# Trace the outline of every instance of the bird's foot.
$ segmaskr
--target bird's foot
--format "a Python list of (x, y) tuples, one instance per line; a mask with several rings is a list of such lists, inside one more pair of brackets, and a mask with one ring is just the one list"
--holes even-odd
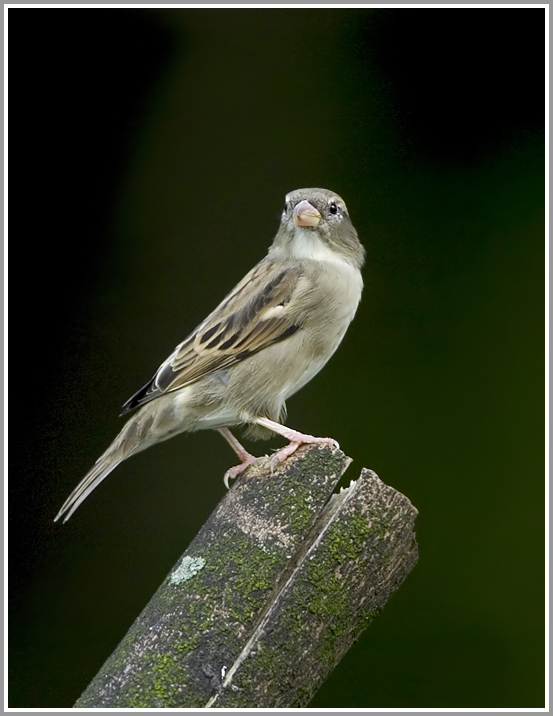
[(234, 480), (245, 471), (248, 467), (256, 462), (260, 459), (246, 452), (241, 457), (242, 461), (239, 465), (229, 468), (226, 472), (223, 479), (226, 488), (230, 490), (229, 484), (229, 480)]
[(281, 434), (290, 441), (289, 444), (279, 450), (271, 457), (270, 462), (271, 472), (276, 467), (281, 464), (303, 444), (318, 444), (329, 445), (335, 448), (339, 448), (338, 442), (331, 438), (327, 438), (317, 437), (300, 433), (286, 427), (286, 432), (282, 431)]
[(236, 479), (248, 467), (259, 459), (248, 452), (235, 437), (228, 428), (220, 428), (218, 430), (236, 453), (242, 463), (229, 469), (224, 476), (224, 484), (228, 491), (229, 488), (229, 479)]

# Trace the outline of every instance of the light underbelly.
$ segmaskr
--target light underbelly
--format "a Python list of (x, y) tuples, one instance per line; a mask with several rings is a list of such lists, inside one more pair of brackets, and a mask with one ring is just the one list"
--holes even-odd
[(298, 391), (318, 374), (330, 359), (340, 345), (349, 324), (349, 321), (333, 339), (329, 341), (327, 335), (324, 348), (313, 346), (312, 350), (307, 349), (306, 353), (309, 357), (303, 365), (298, 365), (296, 369), (290, 371), (290, 380), (283, 390), (282, 395), (284, 401)]

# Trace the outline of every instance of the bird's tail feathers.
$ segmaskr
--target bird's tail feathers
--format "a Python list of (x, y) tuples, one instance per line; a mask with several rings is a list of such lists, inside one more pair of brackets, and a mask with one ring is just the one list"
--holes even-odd
[(123, 460), (144, 447), (140, 427), (136, 418), (131, 418), (117, 437), (106, 451), (100, 457), (91, 469), (72, 492), (67, 499), (56, 516), (54, 522), (64, 516), (63, 522), (67, 521), (76, 510), (91, 493)]

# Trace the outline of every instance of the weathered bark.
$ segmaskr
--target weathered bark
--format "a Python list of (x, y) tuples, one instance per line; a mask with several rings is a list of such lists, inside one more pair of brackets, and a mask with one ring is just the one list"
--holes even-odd
[(351, 461), (339, 449), (314, 445), (301, 448), (271, 475), (268, 465), (261, 461), (250, 468), (229, 491), (104, 666), (74, 706), (78, 708), (234, 708), (305, 707), (315, 691), (417, 562), (417, 549), (412, 525), (417, 513), (406, 497), (381, 482), (375, 473), (364, 469), (354, 483), (331, 497), (334, 488)]

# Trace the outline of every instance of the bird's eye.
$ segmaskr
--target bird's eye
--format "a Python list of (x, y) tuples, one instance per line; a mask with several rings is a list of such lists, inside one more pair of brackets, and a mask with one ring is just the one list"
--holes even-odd
[(329, 205), (329, 210), (331, 214), (336, 215), (338, 212), (338, 207), (336, 203), (335, 202), (331, 202)]

